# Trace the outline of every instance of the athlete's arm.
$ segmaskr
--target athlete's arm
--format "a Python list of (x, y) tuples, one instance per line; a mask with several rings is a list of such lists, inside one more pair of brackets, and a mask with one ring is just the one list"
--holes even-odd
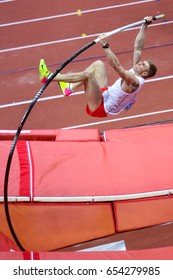
[(135, 65), (141, 60), (142, 52), (144, 46), (145, 38), (145, 33), (147, 28), (149, 24), (151, 24), (153, 20), (152, 21), (152, 17), (145, 17), (146, 23), (144, 23), (141, 27), (139, 32), (136, 37), (134, 45), (134, 50), (133, 61), (133, 65)]
[[(114, 54), (110, 48), (111, 47), (106, 47), (108, 48), (104, 48), (106, 56), (107, 59), (110, 64), (114, 70), (118, 73), (119, 77), (123, 80), (128, 84), (133, 84), (137, 86), (139, 85), (139, 81), (132, 72), (125, 70), (120, 63), (118, 57)], [(103, 47), (104, 46), (107, 44), (107, 40), (104, 34), (103, 34), (99, 36), (100, 41)]]
[(118, 73), (119, 77), (120, 77), (129, 84), (134, 83), (139, 84), (139, 81), (132, 72), (129, 71), (124, 69), (124, 68), (120, 63), (119, 59), (117, 57), (112, 51), (110, 48), (106, 49), (105, 51), (107, 59), (114, 70)]

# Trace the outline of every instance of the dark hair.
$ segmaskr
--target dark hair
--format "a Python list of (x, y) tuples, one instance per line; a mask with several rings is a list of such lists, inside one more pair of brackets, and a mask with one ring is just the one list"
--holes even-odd
[(150, 66), (148, 72), (148, 78), (154, 76), (156, 74), (157, 70), (157, 68), (155, 64), (150, 60), (148, 60), (149, 66)]

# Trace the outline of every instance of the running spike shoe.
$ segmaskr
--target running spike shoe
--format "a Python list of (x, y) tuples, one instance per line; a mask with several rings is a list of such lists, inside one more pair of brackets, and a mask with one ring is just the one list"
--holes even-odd
[(73, 92), (69, 89), (70, 85), (69, 83), (60, 81), (61, 82), (58, 82), (62, 92), (64, 96), (68, 96), (72, 94)]
[(46, 83), (48, 78), (49, 78), (49, 77), (51, 73), (48, 69), (44, 61), (44, 59), (41, 59), (39, 64), (39, 68), (40, 80), (42, 83)]

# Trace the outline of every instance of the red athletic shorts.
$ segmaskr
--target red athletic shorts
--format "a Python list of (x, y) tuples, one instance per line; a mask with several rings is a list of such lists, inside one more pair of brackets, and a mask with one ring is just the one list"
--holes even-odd
[[(107, 117), (107, 115), (104, 109), (104, 100), (102, 96), (102, 100), (101, 103), (97, 109), (95, 111), (91, 112), (88, 105), (87, 103), (86, 110), (87, 114), (93, 117)], [(106, 88), (101, 88), (102, 93), (106, 90), (108, 89)]]

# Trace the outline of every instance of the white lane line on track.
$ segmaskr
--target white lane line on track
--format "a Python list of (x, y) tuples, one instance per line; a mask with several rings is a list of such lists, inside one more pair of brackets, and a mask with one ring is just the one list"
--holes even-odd
[(2, 3), (16, 1), (14, 0), (0, 0), (0, 5)]
[[(29, 104), (33, 101), (31, 100), (27, 100), (25, 101), (15, 102), (7, 104), (4, 104), (0, 105), (0, 109), (11, 107), (22, 105)], [(169, 75), (171, 76), (166, 76), (155, 78), (148, 80), (145, 81), (145, 83), (155, 82), (164, 80), (171, 79), (173, 78), (173, 75)], [(36, 102), (48, 101), (59, 98), (64, 98), (64, 95), (63, 94), (59, 95), (46, 97), (42, 97)], [(75, 94), (67, 98), (71, 98), (76, 95), (84, 94), (84, 91), (80, 91), (75, 93), (73, 93)]]
[[(34, 48), (37, 47), (50, 45), (59, 43), (63, 43), (72, 41), (77, 40), (83, 40), (89, 38), (95, 37), (96, 39), (100, 34), (99, 32), (98, 34), (94, 34), (83, 36), (71, 38), (63, 39), (54, 41), (44, 42), (39, 43), (30, 45), (22, 46), (17, 47), (13, 48), (4, 49), (0, 50), (0, 53), (8, 52), (12, 51), (16, 51), (30, 48)], [(149, 27), (151, 28), (162, 25), (171, 24), (173, 23), (173, 21), (169, 21), (167, 22), (157, 23), (150, 26)], [(135, 28), (130, 28), (123, 31), (121, 32), (125, 32), (141, 28), (139, 27), (133, 27)], [(103, 33), (106, 33), (110, 31), (108, 31), (103, 31)]]
[[(40, 21), (49, 20), (57, 18), (60, 18), (69, 16), (78, 15), (78, 11), (70, 13), (69, 13), (57, 15), (51, 16), (40, 18), (33, 19), (21, 21), (8, 23), (2, 24), (0, 24), (0, 27), (4, 27), (8, 26), (24, 24), (29, 23)], [(157, 0), (141, 0), (143, 1), (133, 2), (122, 4), (117, 5), (102, 7), (103, 8), (98, 8), (87, 10), (81, 10), (80, 14), (81, 13), (82, 14), (94, 12), (105, 10), (117, 8), (124, 7), (128, 6), (137, 5), (150, 2), (154, 2)]]
[(134, 115), (126, 117), (119, 118), (115, 119), (111, 119), (98, 122), (96, 122), (84, 124), (73, 126), (61, 128), (62, 129), (72, 129), (86, 127), (97, 125), (109, 123), (113, 122), (117, 122), (126, 120), (138, 118), (145, 117), (153, 115), (162, 114), (173, 112), (173, 109), (167, 109), (167, 110), (151, 112), (142, 114)]

